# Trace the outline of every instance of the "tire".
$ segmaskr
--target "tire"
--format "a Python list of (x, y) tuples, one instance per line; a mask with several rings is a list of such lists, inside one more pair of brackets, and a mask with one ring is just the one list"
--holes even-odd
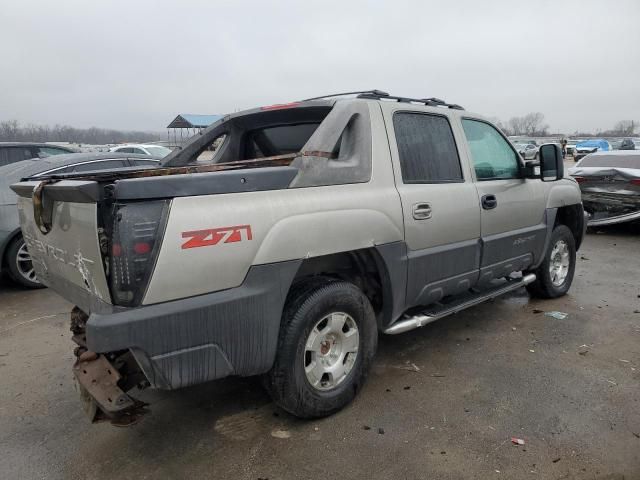
[(10, 278), (16, 283), (24, 287), (33, 289), (45, 287), (37, 279), (30, 260), (25, 260), (29, 257), (23, 237), (19, 234), (9, 245), (6, 250), (5, 259)]
[[(575, 271), (576, 259), (576, 253), (575, 240), (571, 231), (567, 226), (560, 224), (555, 227), (551, 235), (551, 239), (543, 260), (539, 267), (532, 272), (536, 274), (536, 280), (532, 283), (527, 285), (527, 289), (532, 296), (542, 298), (556, 298), (565, 295), (571, 286)], [(564, 267), (557, 271), (559, 265), (564, 265), (563, 259), (565, 251), (568, 264), (565, 271)], [(556, 274), (552, 274), (551, 268), (553, 263)]]
[[(364, 384), (377, 348), (377, 324), (372, 306), (362, 291), (353, 284), (324, 277), (318, 277), (292, 287), (284, 309), (275, 364), (263, 378), (265, 387), (276, 404), (293, 415), (302, 418), (318, 418), (333, 414), (350, 403)], [(332, 361), (338, 375), (320, 373)], [(341, 332), (330, 330), (342, 323)], [(349, 351), (357, 346), (357, 352)]]

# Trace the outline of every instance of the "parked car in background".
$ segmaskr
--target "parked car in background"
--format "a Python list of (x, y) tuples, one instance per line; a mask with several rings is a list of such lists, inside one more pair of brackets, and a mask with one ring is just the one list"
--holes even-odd
[(539, 147), (531, 143), (526, 144), (522, 143), (516, 143), (515, 146), (518, 151), (522, 157), (526, 160), (530, 160), (538, 158), (538, 153)]
[(0, 142), (0, 167), (28, 159), (37, 158), (45, 158), (50, 156), (63, 154), (76, 153), (76, 151), (70, 148), (52, 144), (42, 143), (16, 142)]
[(599, 151), (610, 151), (612, 150), (611, 146), (607, 140), (601, 139), (591, 139), (576, 143), (576, 153), (574, 156), (574, 160), (577, 161), (589, 154)]
[(163, 158), (169, 154), (172, 150), (168, 148), (161, 145), (133, 144), (129, 144), (125, 145), (121, 145), (116, 147), (113, 147), (108, 151), (113, 152), (147, 155), (159, 158)]
[(569, 156), (575, 157), (576, 153), (576, 144), (580, 141), (578, 140), (568, 140), (565, 149), (566, 147), (566, 155)]
[(619, 148), (621, 150), (634, 150), (637, 148), (636, 147), (633, 140), (629, 138), (623, 140), (622, 141)]
[(153, 167), (159, 165), (159, 160), (140, 155), (129, 155), (117, 153), (75, 153), (40, 159), (35, 158), (14, 163), (0, 168), (0, 272), (5, 272), (17, 283), (28, 288), (37, 288), (41, 286), (36, 277), (32, 263), (20, 230), (16, 202), (17, 197), (14, 192), (10, 190), (9, 186), (23, 178), (43, 179), (52, 175), (107, 170), (141, 168)]
[(590, 215), (588, 226), (594, 227), (640, 220), (640, 151), (617, 150), (610, 152), (596, 152), (586, 156), (575, 166), (569, 169), (569, 173), (578, 183), (581, 189), (584, 208)]

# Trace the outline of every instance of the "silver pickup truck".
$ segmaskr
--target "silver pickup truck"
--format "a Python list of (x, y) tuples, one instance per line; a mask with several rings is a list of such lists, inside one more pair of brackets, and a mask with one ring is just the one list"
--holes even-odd
[(15, 184), (21, 225), (39, 280), (76, 305), (70, 319), (77, 359), (73, 369), (89, 417), (124, 424), (135, 422), (146, 410), (145, 404), (126, 393), (136, 386), (175, 389), (232, 375), (263, 375), (265, 387), (279, 406), (299, 417), (310, 418), (333, 414), (351, 401), (363, 385), (376, 351), (378, 335), (403, 333), (525, 285), (532, 295), (551, 298), (566, 294), (573, 280), (576, 254), (586, 227), (578, 184), (564, 175), (562, 156), (557, 145), (542, 145), (537, 162), (524, 162), (504, 135), (485, 118), (435, 98), (410, 99), (372, 90), (253, 109), (225, 116), (164, 159), (161, 169), (58, 176)]

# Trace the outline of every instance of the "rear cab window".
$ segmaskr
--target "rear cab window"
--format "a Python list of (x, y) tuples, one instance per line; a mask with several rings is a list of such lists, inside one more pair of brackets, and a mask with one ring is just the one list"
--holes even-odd
[(407, 184), (416, 183), (448, 183), (464, 181), (458, 151), (449, 121), (445, 116), (415, 112), (395, 112), (393, 118), (394, 128), (398, 150), (403, 182)]
[(474, 169), (478, 181), (520, 178), (520, 164), (518, 155), (511, 145), (495, 127), (485, 121), (467, 118), (462, 118), (462, 124), (469, 148)]

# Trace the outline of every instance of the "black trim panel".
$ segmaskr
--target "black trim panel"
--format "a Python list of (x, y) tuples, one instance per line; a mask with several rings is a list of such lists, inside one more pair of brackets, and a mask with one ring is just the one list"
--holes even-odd
[(462, 292), (472, 287), (477, 282), (480, 262), (481, 246), (479, 238), (460, 242), (409, 252), (408, 284), (406, 298), (406, 306), (427, 305), (438, 301), (445, 296)]
[(98, 353), (132, 349), (152, 385), (159, 388), (174, 389), (196, 384), (233, 374), (246, 376), (263, 373), (270, 369), (275, 357), (282, 310), (289, 287), (302, 261), (291, 261), (251, 267), (243, 284), (239, 287), (184, 299), (130, 309), (112, 307), (112, 313), (91, 312), (86, 328), (87, 344), (89, 349)]
[(179, 175), (158, 176), (120, 180), (115, 182), (114, 195), (118, 200), (137, 200), (157, 198), (167, 198), (232, 193), (261, 191), (283, 189), (287, 188), (298, 172), (298, 168), (282, 166), (284, 167), (267, 167), (229, 171), (207, 172)]
[[(94, 203), (98, 201), (102, 198), (102, 190), (97, 182), (93, 181), (73, 180), (62, 180), (45, 186), (44, 193), (47, 199), (66, 202), (81, 203)], [(34, 188), (40, 184), (40, 181), (27, 181), (11, 185), (10, 188), (19, 196), (26, 198), (32, 198)]]

